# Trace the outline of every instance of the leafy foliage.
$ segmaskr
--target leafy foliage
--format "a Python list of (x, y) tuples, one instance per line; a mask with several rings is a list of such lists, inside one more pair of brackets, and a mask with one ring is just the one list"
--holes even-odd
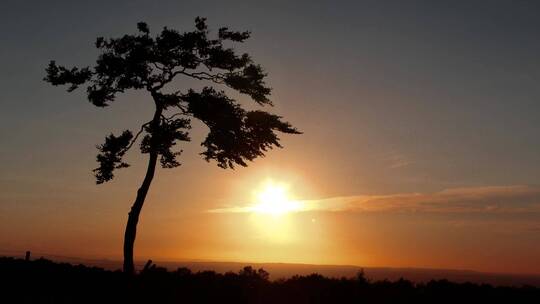
[(244, 110), (236, 103), (222, 92), (217, 92), (212, 88), (206, 87), (200, 92), (190, 91), (181, 97), (188, 105), (188, 112), (206, 124), (210, 130), (206, 139), (202, 144), (207, 150), (203, 154), (206, 160), (215, 159), (221, 168), (234, 168), (235, 164), (246, 166), (246, 160), (250, 161), (260, 156), (274, 145), (280, 147), (277, 136), (273, 130), (277, 130), (286, 133), (299, 133), (288, 123), (282, 122), (278, 116), (261, 111), (254, 111), (248, 112)]
[(97, 156), (97, 160), (100, 165), (97, 169), (94, 170), (97, 182), (99, 184), (110, 180), (114, 177), (113, 170), (128, 167), (129, 165), (121, 160), (126, 151), (130, 142), (133, 137), (132, 133), (128, 130), (126, 130), (118, 137), (111, 134), (106, 137), (104, 144), (97, 146), (97, 147), (100, 152)]
[[(182, 152), (172, 150), (178, 141), (190, 141), (189, 133), (191, 118), (199, 119), (209, 127), (209, 133), (201, 145), (206, 149), (201, 153), (207, 161), (215, 160), (221, 168), (232, 168), (236, 165), (246, 166), (247, 162), (261, 156), (274, 146), (281, 147), (276, 132), (299, 134), (297, 130), (278, 116), (262, 111), (245, 111), (235, 99), (226, 95), (225, 91), (212, 87), (219, 85), (248, 96), (259, 105), (272, 105), (269, 96), (271, 90), (264, 81), (266, 74), (260, 65), (256, 64), (247, 53), (238, 54), (234, 48), (225, 46), (231, 43), (242, 43), (250, 37), (250, 32), (233, 31), (225, 27), (219, 29), (215, 38), (211, 38), (205, 18), (195, 19), (195, 31), (180, 32), (165, 27), (157, 36), (152, 37), (148, 25), (142, 22), (137, 24), (138, 33), (117, 38), (97, 38), (95, 46), (101, 51), (94, 67), (66, 68), (50, 61), (44, 80), (54, 85), (68, 85), (69, 93), (85, 84), (88, 101), (98, 107), (106, 107), (113, 102), (118, 94), (130, 89), (149, 91), (157, 108), (153, 120), (143, 125), (140, 132), (134, 137), (130, 130), (117, 137), (111, 134), (99, 148), (98, 159), (99, 167), (94, 170), (98, 184), (113, 179), (113, 170), (129, 166), (122, 159), (139, 135), (144, 132), (140, 145), (141, 153), (158, 153), (162, 167), (171, 168), (181, 165), (176, 157)], [(172, 92), (163, 90), (178, 76), (182, 76), (210, 83), (199, 92), (193, 90)], [(169, 112), (170, 116), (166, 117), (163, 112)]]
[(190, 129), (190, 121), (187, 119), (169, 119), (163, 118), (160, 126), (153, 131), (152, 126), (146, 126), (147, 135), (141, 140), (141, 153), (150, 153), (154, 148), (161, 156), (160, 161), (163, 168), (173, 168), (180, 165), (176, 158), (176, 156), (180, 155), (182, 151), (174, 152), (170, 150), (176, 143), (176, 141), (189, 141), (189, 134), (182, 129)]

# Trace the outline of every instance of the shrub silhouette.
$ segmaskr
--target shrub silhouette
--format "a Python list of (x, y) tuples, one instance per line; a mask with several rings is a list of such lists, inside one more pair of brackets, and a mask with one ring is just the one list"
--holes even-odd
[(268, 280), (268, 273), (261, 269), (256, 270), (248, 266), (237, 273), (230, 272), (223, 274), (212, 271), (192, 272), (184, 267), (171, 272), (161, 267), (151, 267), (138, 275), (126, 276), (121, 271), (109, 271), (98, 268), (52, 262), (47, 260), (26, 261), (22, 259), (0, 258), (0, 280), (2, 303), (124, 303), (128, 301), (135, 303), (290, 303), (298, 304), (307, 303), (540, 303), (540, 289), (535, 287), (496, 287), (484, 284), (455, 283), (445, 280), (433, 281), (423, 284), (415, 284), (406, 280), (370, 282), (362, 275), (352, 278), (329, 278), (316, 274), (272, 281)]
[[(95, 44), (101, 52), (94, 67), (70, 68), (59, 66), (52, 60), (48, 66), (44, 80), (54, 85), (67, 85), (69, 93), (86, 84), (87, 99), (97, 107), (106, 107), (115, 100), (117, 95), (131, 89), (147, 91), (153, 102), (155, 110), (151, 120), (143, 124), (135, 136), (131, 130), (125, 130), (119, 136), (111, 134), (105, 138), (105, 143), (99, 146), (97, 158), (99, 165), (94, 171), (97, 184), (113, 180), (115, 170), (130, 166), (123, 159), (124, 155), (134, 144), (141, 134), (140, 151), (149, 155), (147, 170), (128, 216), (124, 239), (124, 272), (134, 274), (133, 251), (138, 220), (153, 178), (158, 159), (163, 168), (173, 168), (180, 165), (178, 157), (182, 151), (173, 149), (178, 142), (190, 141), (189, 133), (192, 118), (201, 121), (209, 128), (209, 133), (201, 145), (206, 149), (201, 153), (207, 161), (215, 160), (218, 166), (225, 169), (237, 166), (247, 166), (247, 162), (264, 155), (267, 150), (281, 146), (276, 132), (295, 134), (301, 133), (276, 115), (260, 110), (247, 111), (240, 104), (216, 86), (227, 87), (232, 90), (248, 96), (260, 106), (272, 106), (269, 96), (271, 89), (263, 82), (266, 75), (260, 65), (255, 64), (248, 54), (237, 54), (235, 50), (226, 46), (227, 43), (241, 43), (249, 38), (250, 32), (232, 31), (225, 27), (219, 29), (215, 38), (210, 38), (206, 20), (198, 17), (195, 21), (196, 30), (182, 33), (165, 27), (157, 37), (151, 37), (149, 27), (143, 22), (137, 24), (138, 34), (108, 39), (98, 37)], [(176, 78), (181, 76), (205, 82), (206, 86), (200, 90), (175, 91), (170, 88)]]

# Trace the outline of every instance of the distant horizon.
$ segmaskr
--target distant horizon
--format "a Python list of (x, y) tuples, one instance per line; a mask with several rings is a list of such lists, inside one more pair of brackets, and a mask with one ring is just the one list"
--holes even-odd
[[(158, 267), (163, 267), (169, 271), (182, 268), (187, 268), (193, 273), (209, 271), (222, 274), (229, 273), (237, 273), (248, 267), (255, 269), (264, 269), (269, 275), (269, 279), (273, 281), (291, 278), (295, 276), (308, 276), (312, 274), (317, 274), (329, 278), (356, 278), (361, 271), (366, 279), (372, 282), (388, 281), (393, 282), (404, 279), (416, 284), (444, 280), (455, 283), (489, 284), (493, 286), (512, 286), (516, 287), (529, 286), (540, 287), (540, 274), (528, 274), (494, 273), (469, 270), (398, 267), (366, 267), (350, 265), (325, 265), (294, 263), (260, 263), (238, 262), (202, 261), (162, 261), (158, 260), (151, 263)], [(122, 260), (71, 258), (56, 258), (39, 257), (56, 263), (68, 263), (72, 265), (83, 265), (89, 267), (96, 267), (111, 271), (121, 270)], [(136, 261), (138, 271), (143, 271), (143, 266), (148, 262)], [(0, 256), (0, 258), (12, 258), (24, 260), (20, 257)]]
[[(323, 264), (295, 262), (261, 262), (249, 261), (227, 260), (180, 259), (154, 258), (136, 258), (135, 263), (138, 268), (142, 268), (150, 260), (158, 266), (163, 266), (158, 263), (164, 263), (169, 264), (178, 263), (217, 264), (237, 264), (241, 266), (266, 265), (285, 265), (308, 266), (335, 267), (349, 268), (368, 269), (410, 270), (443, 271), (469, 272), (479, 274), (496, 275), (527, 276), (540, 277), (540, 273), (530, 273), (494, 272), (471, 269), (447, 268), (408, 266), (388, 266), (380, 265), (368, 266), (349, 264)], [(89, 262), (115, 262), (120, 270), (123, 261), (121, 256), (113, 257), (101, 257), (95, 256), (91, 257), (77, 256), (67, 256), (56, 254), (37, 252), (35, 253), (31, 251), (31, 260), (42, 258), (57, 262), (75, 263), (77, 260)], [(0, 257), (8, 257), (20, 259), (24, 259), (26, 251), (10, 254), (5, 252), (16, 252), (14, 251), (4, 251), (0, 250)]]

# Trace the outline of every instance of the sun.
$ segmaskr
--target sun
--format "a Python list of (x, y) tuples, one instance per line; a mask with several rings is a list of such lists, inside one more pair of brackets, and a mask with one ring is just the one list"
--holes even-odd
[(274, 180), (268, 179), (257, 186), (252, 193), (252, 204), (243, 209), (249, 213), (248, 219), (253, 226), (258, 239), (275, 243), (285, 244), (297, 241), (298, 232), (297, 217), (292, 215), (302, 211), (302, 201), (294, 199), (293, 194), (289, 192), (290, 185), (283, 182), (277, 182)]
[(288, 185), (276, 183), (272, 181), (268, 181), (261, 189), (257, 191), (255, 197), (256, 203), (252, 206), (251, 211), (255, 213), (275, 215), (281, 215), (297, 211), (300, 209), (298, 202), (291, 200), (288, 194)]

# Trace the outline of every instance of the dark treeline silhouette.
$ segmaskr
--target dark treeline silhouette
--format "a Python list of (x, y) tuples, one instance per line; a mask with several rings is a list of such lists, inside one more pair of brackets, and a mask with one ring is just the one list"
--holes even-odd
[(355, 278), (329, 278), (316, 274), (271, 281), (267, 271), (246, 267), (237, 273), (217, 273), (213, 271), (193, 272), (186, 268), (180, 268), (173, 272), (155, 265), (149, 265), (137, 276), (130, 276), (120, 271), (110, 271), (95, 267), (57, 263), (44, 259), (31, 261), (4, 257), (0, 259), (1, 303), (124, 303), (128, 301), (134, 303), (331, 303), (506, 303), (540, 303), (540, 288), (530, 286), (516, 287), (495, 287), (486, 284), (458, 283), (441, 280), (415, 284), (407, 280), (370, 282), (361, 271)]

